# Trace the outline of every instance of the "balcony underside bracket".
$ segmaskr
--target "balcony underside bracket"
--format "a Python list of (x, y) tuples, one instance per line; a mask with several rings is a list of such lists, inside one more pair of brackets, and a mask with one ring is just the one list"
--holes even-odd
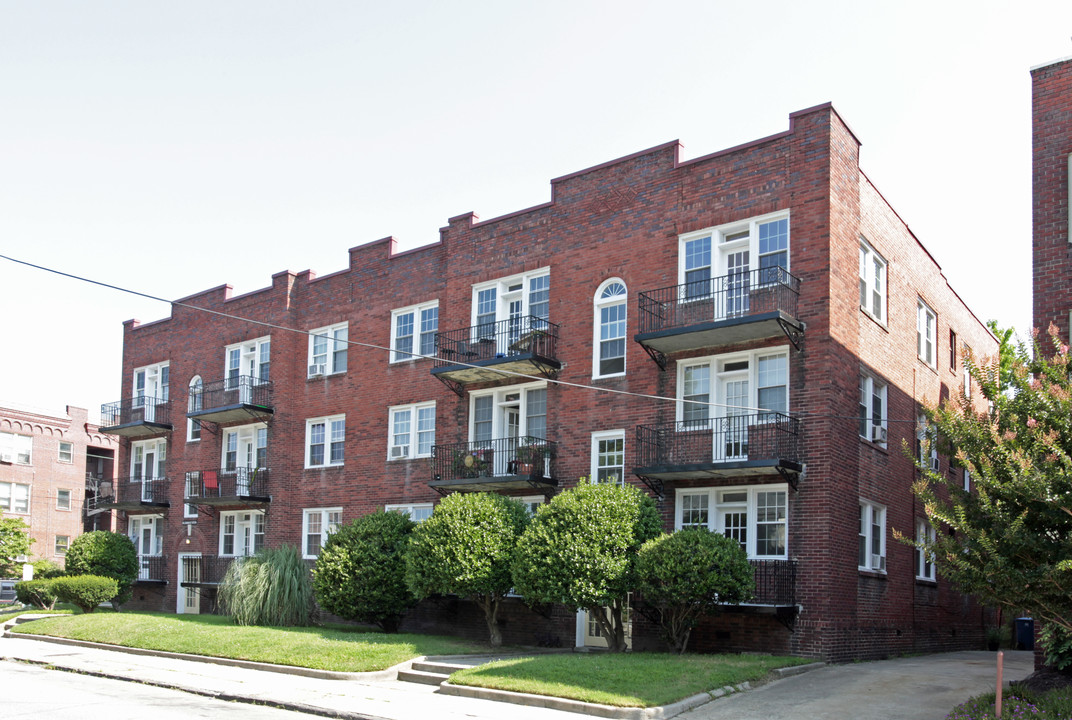
[(798, 614), (798, 606), (786, 607), (782, 606), (775, 609), (775, 619), (786, 628), (791, 633), (795, 633), (795, 624)]
[(658, 366), (660, 370), (665, 371), (667, 367), (667, 358), (665, 354), (658, 350), (645, 344), (641, 343), (642, 347), (651, 358)]
[(451, 492), (447, 489), (437, 486), (432, 486), (440, 496), (444, 497), (448, 496)]
[(464, 398), (464, 386), (458, 382), (441, 374), (434, 375), (447, 387), (460, 397)]
[(549, 379), (556, 379), (558, 372), (558, 368), (542, 363), (538, 358), (532, 357), (529, 362), (543, 375)]
[(660, 501), (665, 499), (664, 490), (664, 482), (659, 478), (654, 478), (644, 475), (638, 475), (637, 476), (657, 497)]
[(798, 326), (781, 317), (777, 317), (776, 321), (794, 347), (798, 352), (802, 352), (803, 348), (804, 332), (804, 324), (800, 323)]
[(776, 468), (777, 472), (782, 476), (794, 491), (798, 491), (799, 473), (786, 468), (781, 465), (777, 465)]

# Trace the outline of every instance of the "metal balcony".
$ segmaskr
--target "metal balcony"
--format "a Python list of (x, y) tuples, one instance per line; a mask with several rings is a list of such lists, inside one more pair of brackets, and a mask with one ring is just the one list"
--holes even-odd
[(170, 402), (166, 397), (160, 398), (140, 396), (101, 405), (101, 432), (125, 437), (142, 438), (164, 435), (172, 430), (170, 418)]
[(754, 599), (746, 603), (752, 605), (778, 607), (790, 607), (796, 605), (796, 560), (750, 560), (754, 573), (756, 591)]
[(781, 474), (794, 486), (803, 468), (800, 451), (800, 420), (774, 411), (755, 414), (637, 426), (637, 460), (634, 472), (661, 496), (663, 482), (687, 479), (725, 478)]
[(556, 474), (557, 443), (529, 436), (433, 445), (431, 461), (432, 477), (429, 486), (444, 494), (451, 491), (505, 491), (531, 489), (546, 493), (559, 485)]
[(272, 382), (252, 376), (242, 375), (204, 384), (200, 392), (190, 392), (186, 417), (219, 424), (241, 421), (253, 422), (270, 418), (274, 412), (272, 400)]
[(180, 583), (180, 587), (216, 587), (221, 583), (229, 567), (239, 557), (224, 556), (200, 555), (202, 556), (187, 556), (182, 558), (182, 579)]
[(185, 480), (184, 503), (221, 507), (268, 503), (271, 499), (268, 490), (269, 470), (265, 468), (236, 467), (232, 469), (215, 469), (187, 472)]
[(563, 364), (557, 357), (559, 326), (537, 316), (525, 316), (463, 328), (436, 334), (436, 359), (431, 372), (459, 395), (463, 394), (465, 385), (478, 382), (497, 381), (510, 376), (503, 373), (515, 373), (523, 375), (553, 377)]
[(168, 583), (167, 566), (167, 556), (159, 555), (138, 555), (139, 567), (139, 574), (136, 583)]
[(785, 334), (799, 350), (805, 326), (798, 318), (799, 280), (782, 267), (770, 267), (692, 282), (638, 293), (639, 317), (639, 332), (633, 337), (664, 370), (666, 366), (666, 355), (681, 351), (728, 345)]
[(95, 497), (91, 498), (88, 504), (90, 510), (117, 509), (132, 510), (169, 507), (168, 491), (170, 483), (168, 477), (154, 478), (131, 478), (101, 481), (98, 483)]

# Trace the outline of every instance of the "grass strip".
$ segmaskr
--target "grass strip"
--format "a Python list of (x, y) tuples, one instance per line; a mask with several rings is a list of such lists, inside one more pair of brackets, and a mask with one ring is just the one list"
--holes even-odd
[(804, 658), (752, 655), (681, 655), (654, 653), (587, 653), (583, 654), (552, 654), (501, 660), (477, 667), (460, 670), (451, 675), (450, 683), (557, 697), (621, 707), (649, 707), (665, 705), (699, 693), (743, 682), (764, 679), (773, 669), (813, 662)]
[(490, 651), (488, 646), (455, 638), (401, 633), (390, 635), (367, 629), (339, 625), (294, 628), (235, 626), (227, 616), (122, 612), (118, 613), (78, 615), (37, 620), (20, 625), (13, 631), (21, 634), (60, 637), (123, 646), (278, 664), (334, 671), (361, 672), (381, 670), (421, 655), (474, 654)]

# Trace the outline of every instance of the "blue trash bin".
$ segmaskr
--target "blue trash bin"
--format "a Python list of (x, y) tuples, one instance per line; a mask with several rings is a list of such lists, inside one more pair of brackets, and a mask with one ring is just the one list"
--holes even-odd
[(1016, 618), (1015, 623), (1016, 627), (1015, 648), (1021, 650), (1034, 650), (1033, 645), (1034, 627), (1033, 618), (1027, 617)]

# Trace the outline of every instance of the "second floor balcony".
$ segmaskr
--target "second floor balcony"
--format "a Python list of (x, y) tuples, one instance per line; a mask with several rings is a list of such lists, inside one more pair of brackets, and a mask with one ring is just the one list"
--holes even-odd
[(461, 394), (460, 388), (472, 383), (501, 380), (507, 377), (503, 372), (551, 377), (563, 366), (558, 357), (559, 326), (535, 315), (483, 323), (473, 326), (436, 334), (436, 359), (431, 373)]
[(266, 420), (274, 414), (272, 394), (272, 382), (249, 375), (236, 375), (225, 379), (204, 384), (200, 391), (191, 391), (188, 400), (186, 416), (193, 419), (220, 424), (241, 421), (253, 422)]
[(170, 403), (167, 397), (152, 397), (143, 395), (101, 405), (101, 419), (100, 432), (134, 438), (145, 438), (163, 435), (172, 430), (170, 415)]
[(521, 436), (478, 441), (433, 445), (431, 458), (432, 478), (429, 485), (441, 492), (458, 491), (504, 491), (534, 489), (544, 492), (557, 487), (556, 465), (557, 459), (557, 443), (532, 436)]
[(89, 510), (114, 509), (132, 510), (169, 507), (168, 491), (171, 483), (167, 477), (151, 478), (130, 477), (113, 480), (100, 481), (96, 487), (96, 494), (91, 500)]
[(792, 560), (753, 559), (749, 561), (753, 568), (756, 588), (754, 598), (745, 605), (751, 605), (771, 607), (790, 607), (796, 605), (796, 561)]
[(141, 583), (168, 583), (168, 560), (167, 556), (161, 555), (138, 555), (139, 567), (139, 573), (136, 582)]
[(799, 280), (782, 267), (770, 267), (688, 282), (683, 284), (638, 293), (639, 331), (634, 337), (665, 370), (665, 355), (686, 350), (723, 346), (785, 334), (799, 348), (804, 326), (798, 318)]
[(267, 503), (271, 500), (268, 491), (269, 473), (268, 468), (244, 467), (237, 467), (232, 469), (218, 469), (191, 471), (186, 474), (184, 498), (185, 503), (220, 507)]

